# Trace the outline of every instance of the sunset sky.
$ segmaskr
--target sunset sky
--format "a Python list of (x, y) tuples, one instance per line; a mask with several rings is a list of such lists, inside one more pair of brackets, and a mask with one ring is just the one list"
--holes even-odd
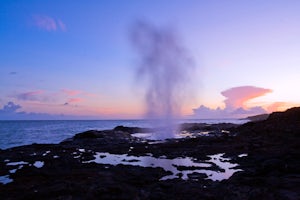
[(179, 37), (181, 44), (185, 47), (195, 64), (195, 70), (190, 78), (192, 87), (190, 98), (184, 104), (182, 110), (183, 116), (194, 118), (232, 118), (280, 110), (300, 105), (300, 0), (294, 0), (186, 0), (159, 1), (133, 0), (129, 1), (117, 0), (86, 1), (72, 0), (26, 0), (28, 1), (4, 0), (0, 2), (0, 119), (131, 119), (142, 118), (144, 111), (144, 88), (137, 80), (135, 72), (138, 64), (139, 56), (130, 41), (131, 26), (137, 21), (147, 21), (160, 29), (169, 28), (175, 31)]

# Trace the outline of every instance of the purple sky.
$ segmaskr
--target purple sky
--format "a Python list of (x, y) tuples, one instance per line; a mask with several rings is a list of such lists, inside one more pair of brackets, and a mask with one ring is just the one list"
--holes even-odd
[(0, 5), (0, 119), (59, 119), (63, 118), (78, 119), (100, 119), (141, 118), (145, 110), (143, 98), (144, 90), (135, 80), (136, 70), (139, 57), (130, 41), (130, 28), (138, 20), (146, 20), (158, 27), (172, 29), (180, 36), (180, 42), (185, 46), (195, 63), (195, 70), (191, 79), (193, 90), (191, 97), (183, 106), (182, 112), (185, 117), (208, 118), (237, 117), (284, 109), (300, 105), (300, 93), (298, 92), (300, 68), (300, 0), (228, 0), (202, 1), (195, 0), (153, 1), (139, 0), (127, 1), (85, 1), (69, 0), (55, 1), (51, 0), (35, 1), (4, 0)]

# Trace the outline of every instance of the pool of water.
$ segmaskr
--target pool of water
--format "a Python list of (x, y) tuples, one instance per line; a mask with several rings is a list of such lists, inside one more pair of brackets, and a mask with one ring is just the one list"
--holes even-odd
[[(198, 161), (193, 158), (189, 157), (182, 158), (182, 157), (172, 159), (168, 159), (164, 157), (155, 158), (150, 155), (148, 156), (130, 156), (126, 154), (112, 154), (104, 152), (96, 152), (94, 156), (95, 159), (87, 161), (84, 161), (84, 163), (92, 163), (92, 162), (100, 164), (119, 165), (119, 164), (126, 165), (138, 166), (143, 167), (151, 167), (155, 168), (158, 167), (163, 168), (165, 171), (173, 173), (171, 175), (165, 176), (159, 180), (165, 180), (169, 179), (180, 178), (184, 180), (187, 180), (191, 174), (206, 174), (207, 178), (213, 181), (221, 181), (230, 177), (236, 172), (242, 170), (238, 169), (234, 169), (239, 165), (230, 162), (230, 159), (224, 158), (222, 153), (208, 156), (211, 159), (203, 161)], [(220, 170), (212, 170), (212, 167), (216, 168), (220, 168)]]

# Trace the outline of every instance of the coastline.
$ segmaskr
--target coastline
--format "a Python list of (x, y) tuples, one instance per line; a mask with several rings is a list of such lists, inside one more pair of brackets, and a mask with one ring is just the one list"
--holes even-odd
[[(294, 108), (281, 113), (273, 113), (265, 120), (257, 122), (249, 122), (243, 125), (218, 124), (205, 126), (204, 124), (185, 124), (184, 129), (190, 132), (209, 129), (214, 134), (210, 137), (203, 136), (168, 140), (162, 143), (155, 143), (130, 135), (139, 132), (145, 132), (149, 130), (121, 127), (105, 131), (88, 131), (78, 134), (73, 137), (58, 144), (35, 144), (11, 148), (6, 150), (0, 150), (0, 178), (5, 179), (0, 185), (0, 194), (3, 199), (45, 198), (50, 199), (100, 199), (218, 199), (299, 199), (300, 174), (299, 176), (300, 163), (299, 158), (300, 108)], [(210, 161), (208, 155), (224, 154), (221, 160), (237, 164), (234, 168), (240, 169), (227, 179), (216, 181), (209, 179), (209, 174), (199, 173), (191, 173), (187, 179), (180, 178), (180, 174), (173, 179), (161, 180), (160, 179), (171, 174), (161, 167), (144, 167), (131, 165), (136, 162), (133, 158), (126, 164), (115, 165), (92, 162), (97, 152), (108, 153), (112, 155), (127, 155), (131, 158), (145, 157), (149, 156), (158, 159), (173, 160), (177, 158), (193, 158), (197, 164), (203, 162), (211, 165), (201, 168), (177, 166), (178, 171), (192, 170), (209, 170), (222, 172), (222, 168)], [(9, 183), (3, 184), (5, 180)]]
[[(38, 120), (40, 121), (32, 120), (22, 121), (18, 120), (14, 121), (0, 121), (0, 149), (6, 149), (19, 146), (25, 145), (29, 145), (34, 143), (41, 144), (58, 144), (65, 139), (73, 137), (75, 134), (89, 130), (108, 130), (120, 125), (130, 127), (134, 126), (143, 127), (147, 127), (158, 126), (158, 123), (151, 123), (151, 120), (147, 120), (142, 120)], [(235, 123), (246, 122), (234, 119), (227, 120), (221, 119), (214, 120), (214, 119), (207, 120), (197, 119), (187, 119), (183, 120), (178, 120), (175, 124), (186, 123), (209, 123), (209, 124), (222, 122)]]

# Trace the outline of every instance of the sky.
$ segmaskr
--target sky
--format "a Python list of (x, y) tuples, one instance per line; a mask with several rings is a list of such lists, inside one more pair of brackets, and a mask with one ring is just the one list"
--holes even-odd
[(133, 25), (138, 21), (144, 21), (153, 25), (157, 31), (168, 29), (176, 32), (181, 45), (185, 48), (193, 60), (195, 71), (189, 76), (191, 88), (189, 98), (184, 101), (180, 110), (182, 117), (195, 118), (233, 118), (284, 110), (291, 107), (300, 105), (299, 79), (300, 69), (300, 1), (296, 0), (213, 0), (186, 0), (160, 1), (134, 0), (128, 1), (116, 0), (88, 1), (70, 0), (45, 0), (41, 1), (27, 0), (1, 0), (0, 8), (0, 119), (134, 119), (143, 118), (145, 111), (145, 86), (136, 79), (140, 56), (129, 39)]

